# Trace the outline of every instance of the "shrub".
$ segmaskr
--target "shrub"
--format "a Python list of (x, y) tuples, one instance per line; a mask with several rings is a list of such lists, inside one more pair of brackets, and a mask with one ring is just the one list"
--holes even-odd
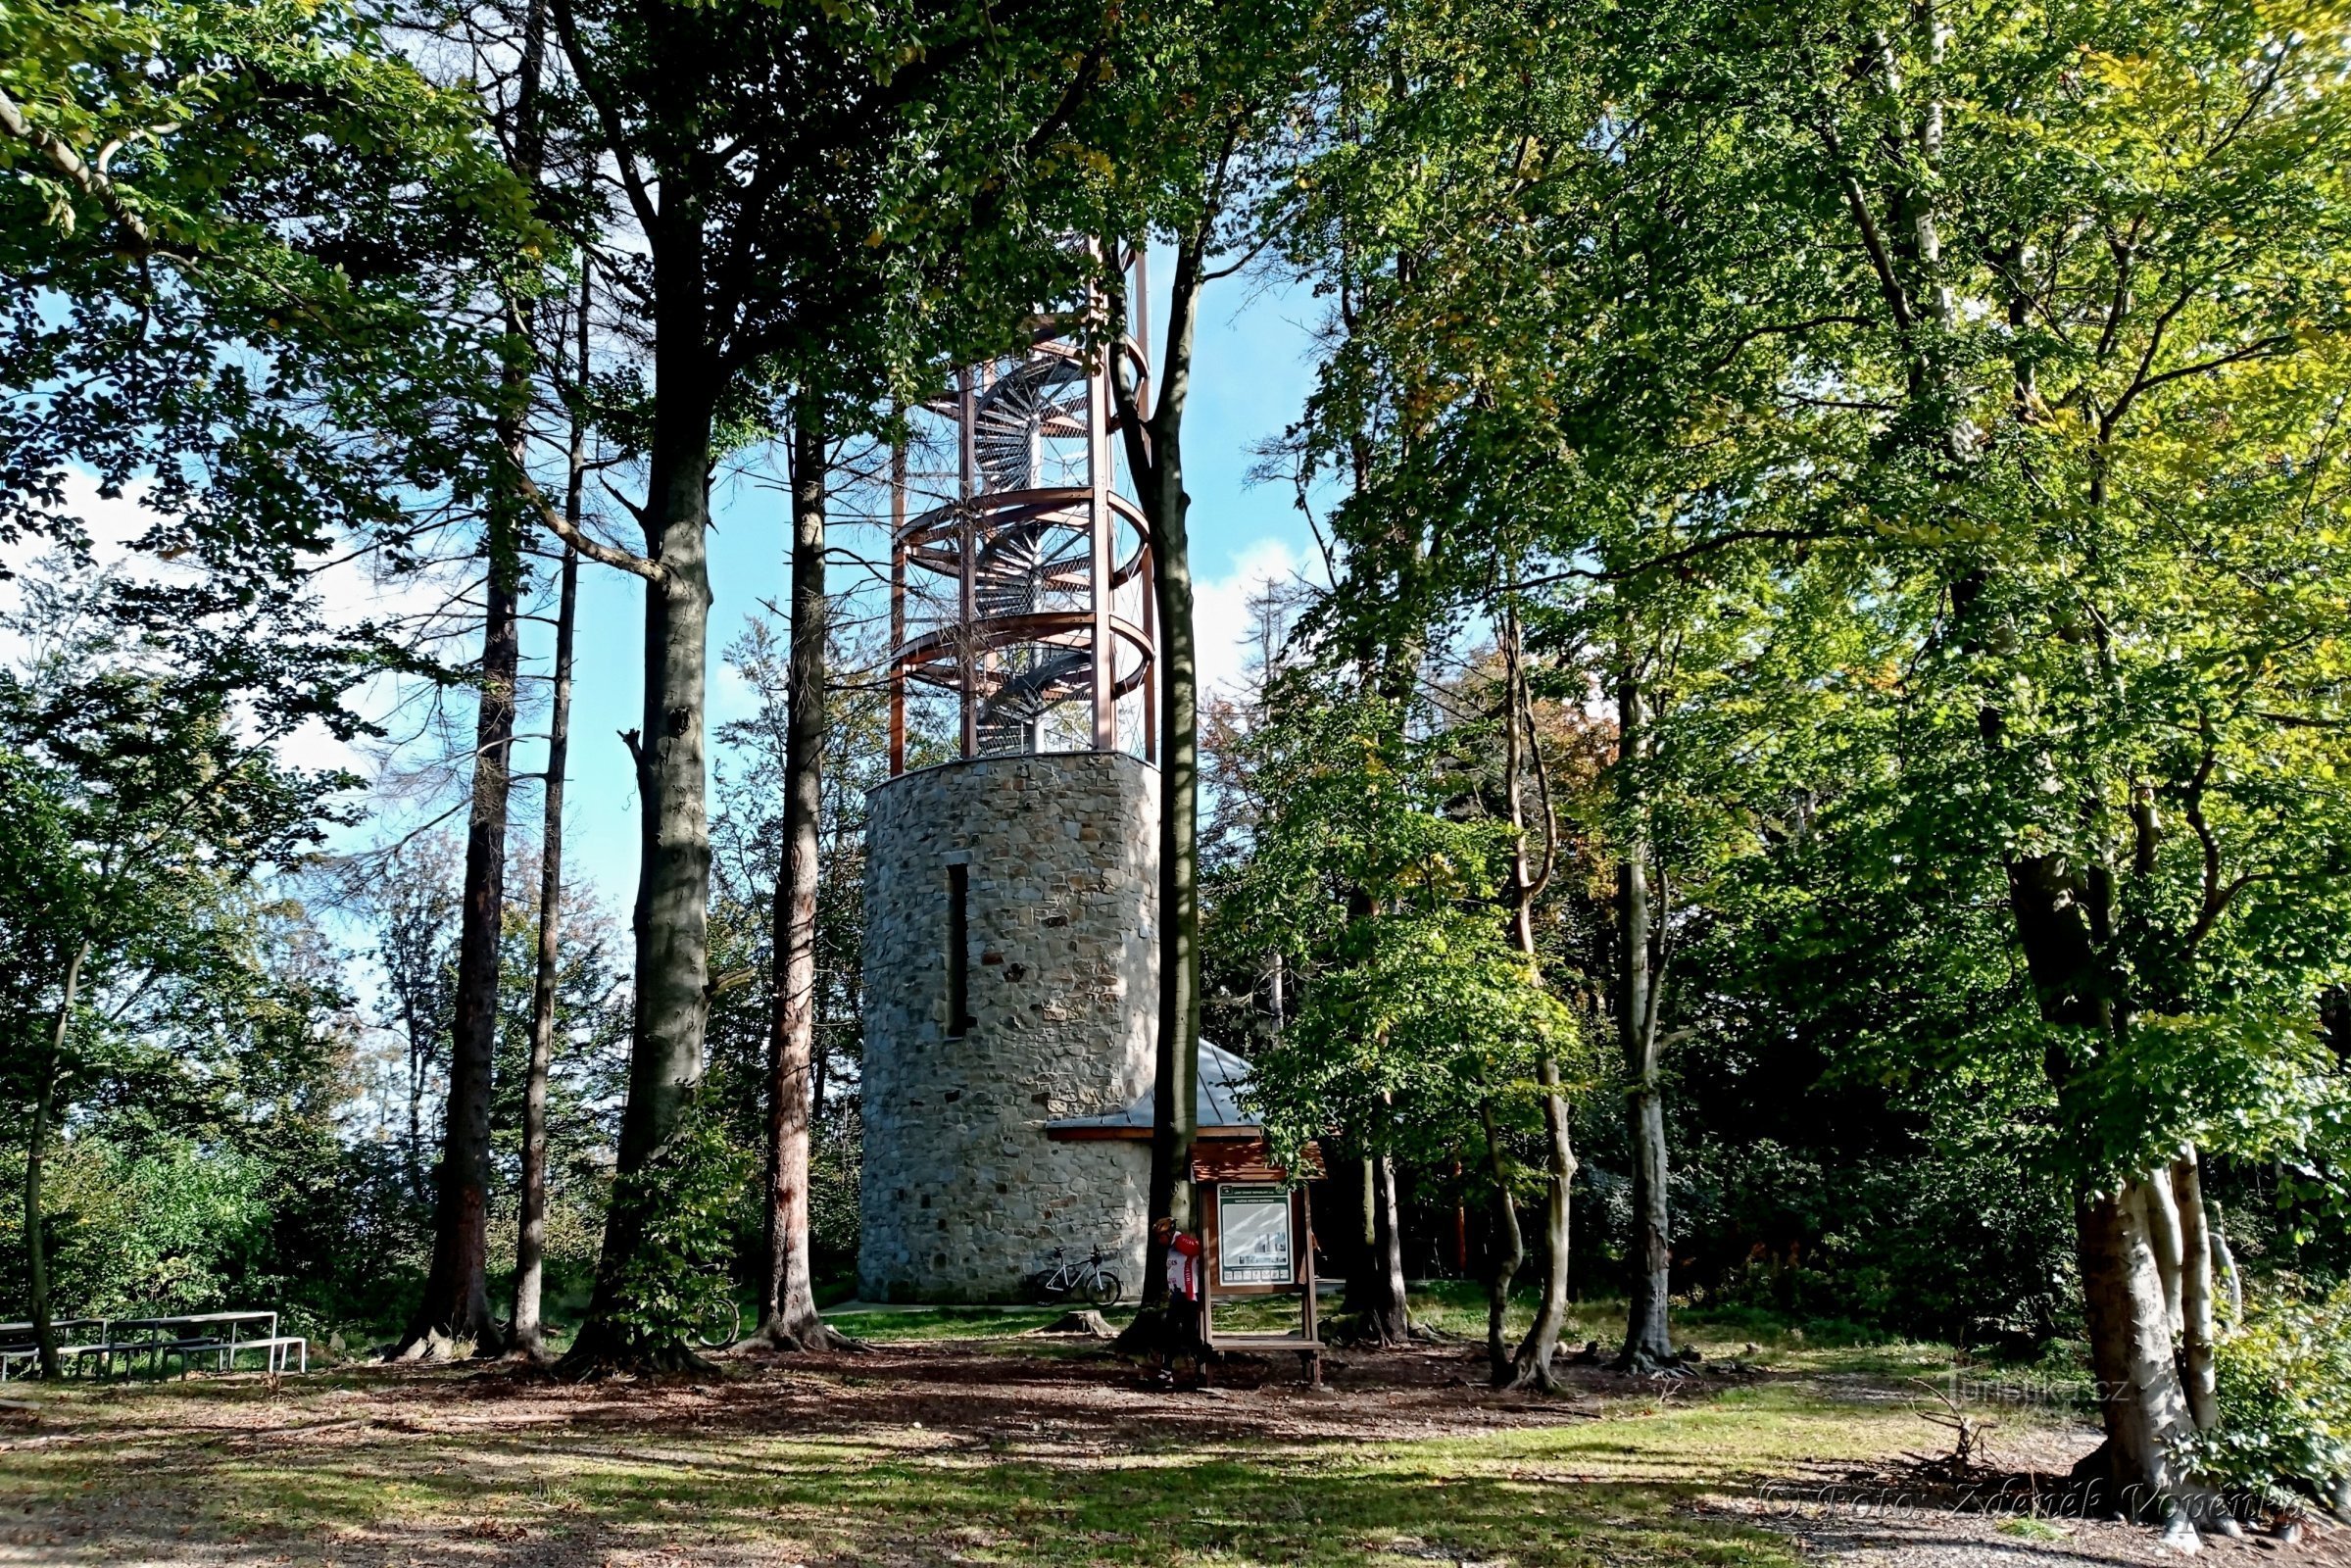
[(2247, 1324), (2220, 1344), (2215, 1361), (2221, 1417), (2215, 1429), (2187, 1442), (2182, 1457), (2191, 1471), (2221, 1491), (2253, 1494), (2276, 1506), (2291, 1507), (2307, 1496), (2331, 1502), (2351, 1478), (2351, 1285), (2315, 1298), (2277, 1296), (2250, 1313)]
[(724, 1266), (733, 1247), (735, 1210), (755, 1167), (755, 1156), (733, 1146), (722, 1118), (710, 1111), (707, 1094), (691, 1102), (671, 1136), (640, 1170), (615, 1184), (614, 1204), (630, 1204), (641, 1217), (644, 1240), (616, 1280), (612, 1324), (624, 1338), (643, 1348), (690, 1344), (697, 1329), (725, 1307), (734, 1287)]

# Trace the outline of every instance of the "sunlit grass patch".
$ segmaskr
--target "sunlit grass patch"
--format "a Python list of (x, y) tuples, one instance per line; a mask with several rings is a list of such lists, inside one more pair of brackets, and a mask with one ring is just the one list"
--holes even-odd
[[(1102, 1444), (1082, 1408), (1033, 1434), (935, 1430), (882, 1415), (829, 1434), (762, 1430), (759, 1419), (712, 1428), (622, 1390), (594, 1400), (577, 1421), (519, 1394), (485, 1411), (466, 1374), (357, 1380), (374, 1415), (350, 1427), (331, 1424), (355, 1403), (348, 1390), (323, 1383), (271, 1395), (257, 1384), (145, 1388), (61, 1411), (57, 1431), (76, 1441), (14, 1453), (0, 1472), (0, 1510), (18, 1516), (84, 1515), (125, 1463), (138, 1469), (142, 1514), (95, 1521), (161, 1545), (187, 1539), (364, 1551), (534, 1539), (607, 1550), (735, 1546), (794, 1556), (1004, 1564), (1327, 1565), (1505, 1560), (1518, 1568), (1584, 1568), (1634, 1563), (1790, 1566), (1797, 1560), (1784, 1540), (1698, 1507), (1707, 1495), (1743, 1493), (1793, 1466), (1886, 1452), (1915, 1436), (1902, 1408), (1858, 1409), (1801, 1383), (1682, 1386), (1583, 1403), (1574, 1421), (1416, 1441), (1251, 1436), (1246, 1414), (1212, 1437), (1173, 1427)], [(850, 1363), (783, 1377), (800, 1388), (892, 1389)], [(215, 1419), (241, 1398), (278, 1405), (245, 1437), (225, 1437)], [(732, 1410), (758, 1412), (756, 1391), (737, 1390)], [(1003, 1337), (1000, 1354), (1042, 1346)]]

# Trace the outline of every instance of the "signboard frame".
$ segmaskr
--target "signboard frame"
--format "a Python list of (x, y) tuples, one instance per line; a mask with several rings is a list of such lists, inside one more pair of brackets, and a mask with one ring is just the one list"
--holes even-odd
[[(1215, 1184), (1214, 1286), (1228, 1293), (1243, 1290), (1289, 1291), (1298, 1284), (1299, 1218), (1294, 1193), (1280, 1184), (1228, 1182)], [(1235, 1258), (1235, 1247), (1261, 1243), (1268, 1256), (1265, 1262)], [(1279, 1218), (1269, 1225), (1265, 1212), (1270, 1209)], [(1278, 1250), (1278, 1264), (1270, 1258)]]

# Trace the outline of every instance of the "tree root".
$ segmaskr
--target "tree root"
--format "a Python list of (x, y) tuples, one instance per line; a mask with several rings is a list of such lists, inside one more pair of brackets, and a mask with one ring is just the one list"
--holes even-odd
[(552, 1371), (558, 1359), (542, 1339), (526, 1343), (517, 1341), (510, 1344), (507, 1349), (495, 1359), (499, 1366), (522, 1371)]
[(793, 1329), (772, 1321), (761, 1326), (727, 1348), (730, 1353), (763, 1350), (782, 1353), (866, 1353), (872, 1348), (868, 1344), (834, 1329), (816, 1317)]
[(581, 1383), (627, 1376), (654, 1377), (699, 1376), (706, 1377), (721, 1375), (719, 1366), (684, 1345), (618, 1347), (597, 1343), (585, 1336), (554, 1367), (556, 1374), (567, 1382)]
[(424, 1365), (453, 1364), (477, 1358), (490, 1359), (502, 1352), (498, 1342), (494, 1336), (477, 1351), (477, 1341), (454, 1337), (439, 1328), (409, 1336), (393, 1348), (384, 1359), (387, 1363)]
[(1346, 1313), (1325, 1321), (1323, 1336), (1326, 1342), (1360, 1349), (1388, 1349), (1400, 1348), (1415, 1343), (1449, 1343), (1448, 1337), (1407, 1320), (1400, 1331), (1391, 1332), (1386, 1329), (1377, 1314)]
[(1555, 1355), (1549, 1358), (1527, 1355), (1518, 1356), (1509, 1364), (1506, 1376), (1497, 1381), (1496, 1387), (1506, 1392), (1530, 1392), (1554, 1395), (1570, 1392), (1568, 1386), (1559, 1379), (1552, 1368)]
[(1613, 1371), (1661, 1380), (1685, 1379), (1695, 1375), (1680, 1354), (1660, 1356), (1645, 1347), (1629, 1347), (1610, 1364)]

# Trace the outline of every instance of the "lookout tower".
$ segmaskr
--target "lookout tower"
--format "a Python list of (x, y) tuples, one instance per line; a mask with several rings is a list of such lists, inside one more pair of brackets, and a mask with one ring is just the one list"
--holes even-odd
[[(865, 899), (861, 1295), (872, 1300), (987, 1300), (1012, 1298), (1056, 1246), (1081, 1257), (1099, 1244), (1132, 1292), (1141, 1286), (1149, 1144), (1127, 1136), (1053, 1137), (1053, 1125), (1119, 1114), (1151, 1093), (1155, 1023), (1158, 777), (1155, 765), (1151, 564), (1142, 513), (1125, 490), (1110, 382), (1065, 318), (1037, 322), (1027, 351), (960, 370), (950, 393), (923, 408), (892, 472), (891, 780), (870, 793)], [(1137, 332), (1117, 344), (1139, 384), (1149, 373)], [(1145, 298), (1138, 257), (1128, 297)]]

